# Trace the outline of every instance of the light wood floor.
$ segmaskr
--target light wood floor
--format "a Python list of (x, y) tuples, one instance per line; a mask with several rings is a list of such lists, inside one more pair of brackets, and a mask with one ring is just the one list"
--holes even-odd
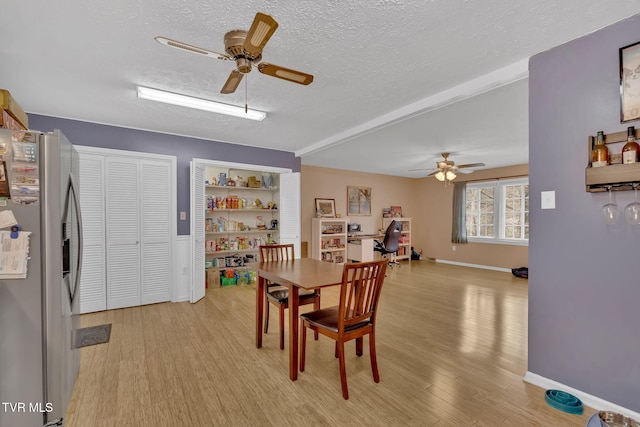
[[(333, 340), (308, 338), (306, 370), (295, 383), (288, 379), (288, 351), (278, 350), (277, 311), (271, 309), (271, 329), (261, 349), (255, 348), (255, 286), (237, 286), (209, 289), (205, 298), (197, 303), (167, 303), (82, 315), (82, 326), (113, 323), (110, 343), (81, 349), (81, 370), (68, 408), (65, 426), (299, 426), (585, 426), (594, 410), (587, 408), (582, 416), (566, 414), (550, 407), (544, 402), (544, 390), (521, 381), (527, 369), (527, 282), (506, 273), (418, 261), (389, 271), (379, 305), (377, 345), (381, 383), (373, 383), (366, 341), (364, 357), (357, 358), (350, 344), (346, 361), (350, 400), (343, 401)], [(323, 290), (323, 307), (337, 303), (337, 289)]]

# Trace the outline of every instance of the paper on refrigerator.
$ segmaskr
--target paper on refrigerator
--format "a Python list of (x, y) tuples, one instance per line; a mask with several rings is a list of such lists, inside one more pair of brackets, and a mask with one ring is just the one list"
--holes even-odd
[(4, 211), (0, 211), (0, 228), (5, 228), (10, 227), (17, 224), (17, 221), (12, 211), (10, 210), (2, 210)]
[(0, 231), (0, 279), (19, 279), (27, 277), (27, 271), (29, 247), (29, 237), (31, 232), (20, 231), (16, 239), (11, 238), (11, 231)]

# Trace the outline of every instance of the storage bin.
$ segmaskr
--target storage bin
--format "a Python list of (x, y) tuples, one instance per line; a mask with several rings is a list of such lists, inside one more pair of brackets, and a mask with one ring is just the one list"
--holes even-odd
[(248, 285), (249, 283), (249, 274), (248, 269), (244, 268), (242, 269), (237, 269), (236, 273), (237, 283), (239, 285)]
[(221, 280), (221, 286), (226, 286), (235, 285), (237, 284), (237, 280), (235, 277), (231, 278), (227, 277), (222, 277)]

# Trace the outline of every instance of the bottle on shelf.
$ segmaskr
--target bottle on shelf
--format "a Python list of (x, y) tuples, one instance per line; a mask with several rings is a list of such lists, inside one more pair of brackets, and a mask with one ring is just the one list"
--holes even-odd
[(608, 165), (608, 149), (604, 143), (604, 131), (598, 131), (595, 145), (592, 151), (592, 167), (602, 167)]
[(638, 156), (640, 151), (640, 147), (635, 138), (635, 130), (634, 126), (627, 127), (627, 142), (624, 146), (622, 150), (622, 158), (623, 164), (635, 163), (638, 162)]

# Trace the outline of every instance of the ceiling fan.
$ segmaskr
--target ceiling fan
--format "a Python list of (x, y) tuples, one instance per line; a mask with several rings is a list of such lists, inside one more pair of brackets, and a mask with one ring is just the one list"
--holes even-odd
[(249, 31), (241, 30), (233, 30), (226, 33), (224, 39), (225, 53), (220, 53), (174, 40), (161, 36), (155, 37), (155, 40), (164, 45), (185, 51), (222, 60), (233, 60), (236, 64), (236, 69), (232, 70), (220, 93), (225, 94), (234, 93), (244, 76), (255, 67), (260, 73), (304, 85), (309, 85), (313, 80), (313, 75), (276, 65), (262, 62), (262, 50), (279, 25), (270, 15), (258, 12), (255, 17)]
[(446, 186), (451, 181), (456, 178), (456, 172), (469, 173), (473, 172), (472, 170), (466, 171), (460, 169), (462, 169), (485, 166), (485, 163), (473, 163), (460, 165), (456, 166), (453, 160), (447, 160), (451, 153), (446, 152), (442, 153), (443, 160), (436, 162), (437, 167), (434, 169), (413, 169), (409, 171), (434, 170), (426, 177), (435, 176), (440, 181), (444, 181)]

